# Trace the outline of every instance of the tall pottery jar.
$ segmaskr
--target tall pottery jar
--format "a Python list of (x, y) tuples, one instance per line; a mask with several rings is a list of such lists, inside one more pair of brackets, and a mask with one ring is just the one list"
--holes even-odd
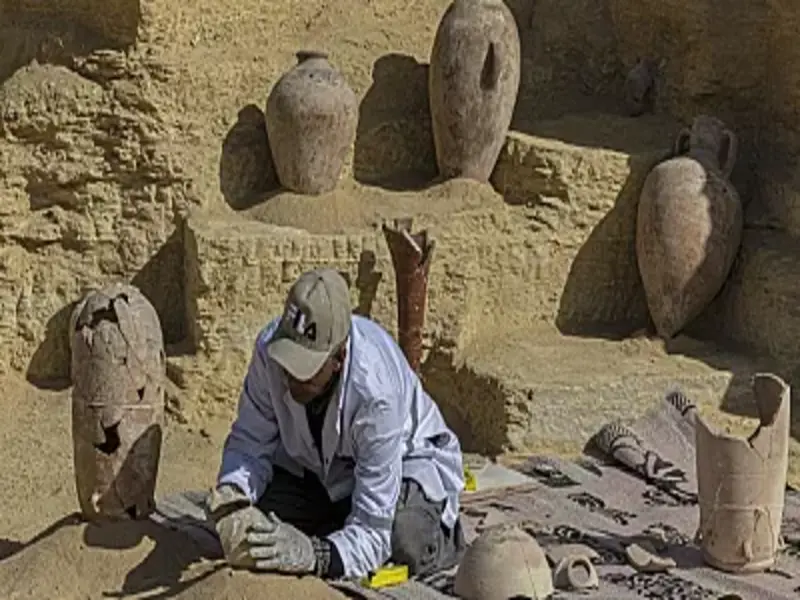
[(781, 547), (781, 531), (789, 455), (790, 425), (790, 387), (775, 374), (756, 374), (753, 381), (753, 394), (760, 422), (756, 431), (746, 439), (714, 431), (699, 416), (696, 422), (696, 461), (700, 520), (698, 532), (705, 562), (711, 566), (727, 572), (740, 573), (762, 571), (772, 566)]
[(675, 156), (660, 163), (651, 170), (644, 182), (637, 211), (636, 242), (637, 261), (650, 314), (658, 334), (663, 340), (672, 338), (701, 313), (720, 291), (728, 277), (740, 247), (743, 225), (743, 212), (739, 194), (729, 179), (737, 156), (737, 137), (721, 120), (711, 116), (700, 115), (694, 118), (691, 127), (681, 130), (675, 141)]
[(282, 186), (297, 193), (315, 195), (331, 191), (337, 186), (349, 149), (355, 141), (358, 113), (358, 100), (342, 75), (330, 64), (326, 52), (302, 51), (297, 53), (297, 65), (280, 78), (269, 95), (266, 107), (266, 126), (277, 176)]
[(437, 163), (440, 175), (447, 178), (462, 177), (487, 182), (494, 169), (510, 125), (520, 83), (520, 44), (519, 33), (513, 15), (502, 0), (455, 0), (444, 13), (435, 36), (430, 62), (429, 77), (429, 98)]
[(88, 520), (145, 518), (154, 507), (154, 496), (160, 460), (163, 433), (166, 362), (161, 325), (157, 313), (146, 297), (133, 285), (113, 284), (102, 289), (89, 292), (77, 305), (71, 316), (69, 337), (71, 353), (73, 454), (77, 494), (82, 515)]

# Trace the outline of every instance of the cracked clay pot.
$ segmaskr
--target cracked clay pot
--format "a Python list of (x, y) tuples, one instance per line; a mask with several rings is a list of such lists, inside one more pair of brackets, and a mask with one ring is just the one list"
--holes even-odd
[(724, 285), (739, 249), (743, 226), (743, 211), (738, 192), (729, 180), (736, 158), (737, 142), (736, 135), (717, 118), (703, 115), (694, 118), (691, 129), (682, 129), (675, 142), (675, 156), (660, 163), (650, 171), (644, 183), (638, 207), (636, 237), (637, 261), (650, 314), (659, 336), (664, 340), (672, 338), (704, 310)]
[(545, 554), (533, 536), (512, 524), (504, 524), (485, 530), (470, 546), (465, 553), (459, 565), (454, 584), (454, 593), (465, 600), (506, 600), (517, 597), (538, 600), (548, 598), (554, 591), (552, 576)]
[(338, 183), (348, 153), (355, 140), (358, 115), (358, 100), (340, 72), (332, 66), (323, 52), (302, 51), (297, 53), (298, 64), (282, 76), (271, 90), (266, 107), (266, 127), (277, 176), (282, 186), (297, 193), (316, 195), (332, 191)]
[(462, 177), (487, 182), (494, 169), (510, 125), (520, 83), (520, 40), (515, 18), (502, 0), (455, 0), (447, 9), (438, 26), (431, 54), (429, 74), (429, 98), (437, 163), (441, 177), (449, 178)]
[(81, 511), (87, 520), (144, 518), (152, 511), (163, 435), (166, 364), (161, 325), (156, 311), (144, 295), (134, 286), (116, 284), (88, 293), (78, 304), (71, 315), (69, 336), (71, 353), (73, 454), (77, 494)]
[(755, 432), (747, 439), (713, 431), (698, 415), (696, 422), (696, 461), (700, 518), (698, 535), (706, 564), (721, 570), (736, 573), (763, 571), (773, 565), (781, 545), (780, 537), (787, 477), (790, 428), (790, 387), (782, 380), (773, 374), (757, 374), (753, 380), (753, 394), (760, 422)]

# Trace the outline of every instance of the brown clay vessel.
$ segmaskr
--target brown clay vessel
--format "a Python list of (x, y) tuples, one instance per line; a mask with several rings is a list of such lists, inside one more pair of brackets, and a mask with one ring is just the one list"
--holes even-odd
[(700, 517), (698, 534), (705, 561), (711, 566), (724, 571), (738, 573), (762, 571), (772, 566), (781, 547), (780, 537), (787, 475), (790, 427), (790, 387), (774, 374), (757, 374), (753, 381), (753, 394), (760, 420), (759, 426), (749, 438), (745, 439), (713, 431), (698, 415), (696, 422), (696, 455)]
[(166, 366), (162, 332), (158, 315), (146, 297), (133, 286), (116, 284), (88, 293), (76, 306), (70, 320), (71, 373), (72, 381), (72, 430), (76, 487), (81, 511), (87, 520), (142, 518), (151, 512), (159, 464), (164, 420), (164, 387)]
[(326, 52), (297, 52), (297, 65), (281, 77), (270, 92), (266, 107), (266, 126), (275, 169), (281, 186), (298, 193), (314, 195), (332, 191), (338, 183), (348, 152), (355, 140), (358, 115), (358, 99), (341, 74), (329, 63)]
[(638, 264), (651, 317), (660, 337), (666, 339), (673, 337), (704, 310), (721, 289), (727, 278), (739, 249), (743, 227), (742, 208), (739, 196), (729, 179), (736, 157), (737, 141), (733, 132), (718, 119), (710, 116), (697, 116), (689, 129), (684, 129), (678, 135), (675, 145), (677, 155), (659, 164), (648, 174), (641, 193), (637, 216), (636, 247)]
[(520, 43), (518, 30), (513, 15), (502, 0), (455, 0), (444, 13), (435, 36), (429, 68), (429, 97), (437, 162), (440, 175), (446, 178), (464, 177), (487, 182), (495, 166), (511, 122), (520, 82)]

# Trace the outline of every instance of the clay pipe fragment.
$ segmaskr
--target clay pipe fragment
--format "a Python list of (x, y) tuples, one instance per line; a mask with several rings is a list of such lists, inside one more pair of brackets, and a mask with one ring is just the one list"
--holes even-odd
[(421, 363), (422, 355), (422, 336), (426, 306), (429, 270), (435, 242), (429, 239), (427, 229), (415, 234), (410, 233), (412, 219), (394, 221), (394, 228), (383, 225), (383, 232), (391, 257), (395, 273), (398, 317), (398, 338), (399, 344), (413, 370), (418, 371)]

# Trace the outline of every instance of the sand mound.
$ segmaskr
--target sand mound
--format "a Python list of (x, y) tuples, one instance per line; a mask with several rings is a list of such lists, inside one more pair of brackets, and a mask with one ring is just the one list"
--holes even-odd
[(285, 577), (232, 571), (221, 562), (205, 559), (195, 544), (183, 534), (168, 530), (150, 522), (109, 524), (101, 527), (82, 523), (75, 517), (66, 517), (0, 563), (0, 596), (5, 600), (37, 599), (90, 600), (105, 598), (130, 598), (200, 600), (239, 600), (258, 598), (274, 600), (301, 598), (308, 600), (345, 598), (318, 579)]
[(298, 228), (317, 234), (354, 232), (378, 226), (393, 219), (409, 217), (438, 217), (489, 206), (503, 207), (503, 200), (490, 185), (464, 180), (452, 180), (432, 185), (420, 191), (389, 191), (381, 188), (364, 186), (351, 181), (344, 181), (332, 192), (318, 196), (306, 196), (285, 192), (269, 197), (242, 213), (251, 219), (275, 225)]

